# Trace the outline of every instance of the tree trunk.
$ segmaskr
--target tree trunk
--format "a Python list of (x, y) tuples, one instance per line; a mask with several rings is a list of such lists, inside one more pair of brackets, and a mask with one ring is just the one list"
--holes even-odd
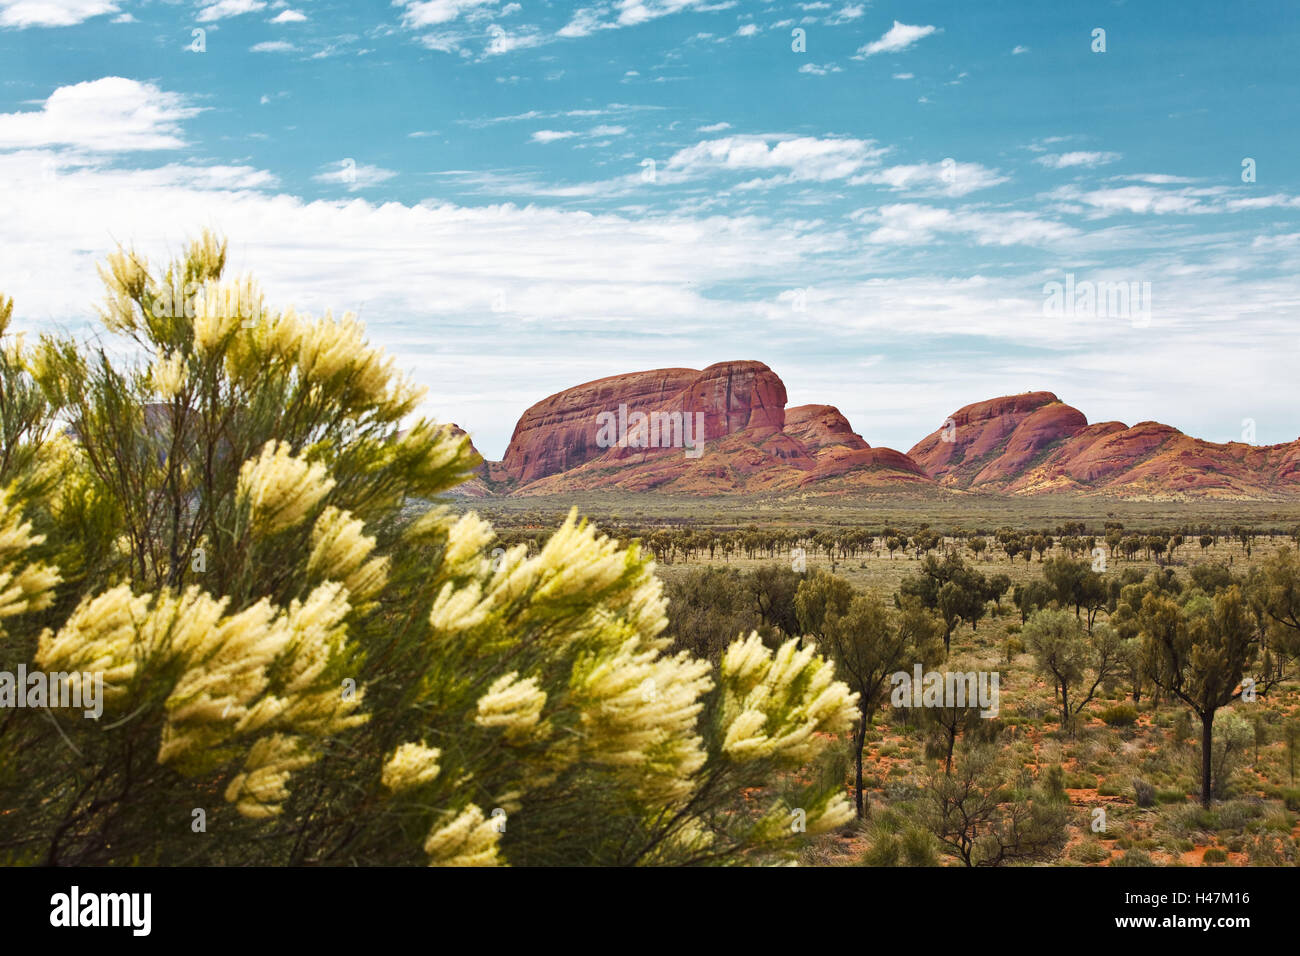
[(1211, 805), (1212, 763), (1212, 726), (1215, 712), (1210, 711), (1201, 715), (1202, 725), (1202, 755), (1201, 784), (1202, 788), (1201, 801), (1203, 807), (1208, 809)]
[(863, 754), (867, 725), (867, 718), (864, 713), (860, 718), (859, 727), (854, 737), (855, 747), (856, 768), (855, 781), (855, 798), (857, 819), (861, 819), (865, 816), (866, 804), (863, 782)]

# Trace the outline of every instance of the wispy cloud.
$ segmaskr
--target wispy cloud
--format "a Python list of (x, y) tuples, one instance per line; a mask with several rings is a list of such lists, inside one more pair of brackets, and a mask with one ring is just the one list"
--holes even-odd
[(1121, 154), (1107, 151), (1072, 151), (1067, 153), (1042, 155), (1035, 158), (1035, 162), (1053, 169), (1062, 169), (1078, 167), (1091, 168), (1111, 163), (1121, 158)]
[(199, 22), (212, 22), (231, 17), (260, 11), (266, 8), (267, 4), (264, 0), (219, 0), (201, 7), (197, 18)]
[(857, 52), (861, 58), (869, 57), (877, 54), (904, 51), (922, 39), (936, 32), (937, 27), (930, 25), (908, 25), (895, 20), (892, 27), (879, 39), (859, 48)]
[(354, 159), (346, 158), (326, 165), (313, 179), (318, 183), (340, 185), (352, 192), (375, 186), (391, 179), (398, 175), (395, 171), (372, 165), (357, 163)]

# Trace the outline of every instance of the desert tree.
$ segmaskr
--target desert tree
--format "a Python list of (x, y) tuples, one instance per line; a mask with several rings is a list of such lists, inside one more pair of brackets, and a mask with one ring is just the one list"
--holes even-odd
[(1238, 585), (1233, 585), (1209, 598), (1201, 594), (1185, 608), (1166, 594), (1148, 590), (1134, 614), (1143, 643), (1144, 669), (1154, 683), (1189, 707), (1201, 723), (1201, 802), (1206, 808), (1212, 803), (1214, 720), (1219, 709), (1241, 698), (1249, 686), (1252, 693), (1264, 694), (1281, 679), (1274, 673), (1243, 683), (1247, 668), (1255, 664), (1260, 652), (1263, 633)]
[(1107, 683), (1115, 678), (1123, 665), (1122, 646), (1120, 636), (1107, 625), (1100, 625), (1090, 634), (1085, 631), (1079, 620), (1067, 611), (1046, 609), (1038, 611), (1025, 626), (1021, 636), (1034, 655), (1037, 667), (1053, 684), (1060, 711), (1061, 729), (1073, 735), (1077, 717)]
[(937, 660), (937, 624), (930, 614), (913, 601), (894, 611), (872, 596), (853, 592), (848, 583), (819, 571), (800, 585), (795, 601), (799, 617), (807, 633), (815, 637), (836, 662), (838, 673), (857, 695), (858, 717), (852, 740), (855, 769), (855, 796), (857, 816), (862, 817), (868, 810), (863, 781), (863, 754), (867, 734), (877, 711), (888, 700), (892, 674), (910, 669), (915, 663), (930, 664)]
[(996, 744), (962, 743), (950, 774), (933, 767), (923, 790), (922, 819), (939, 841), (965, 866), (997, 866), (1009, 863), (1051, 859), (1062, 850), (1067, 840), (1068, 806), (1033, 784), (1023, 770), (1017, 777), (1000, 757)]

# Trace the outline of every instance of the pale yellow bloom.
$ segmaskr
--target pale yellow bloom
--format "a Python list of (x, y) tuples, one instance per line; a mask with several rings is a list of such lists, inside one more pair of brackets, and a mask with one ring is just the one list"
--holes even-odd
[(647, 799), (676, 800), (690, 793), (690, 776), (704, 764), (707, 756), (696, 730), (696, 720), (703, 707), (702, 697), (712, 686), (708, 661), (694, 659), (684, 652), (674, 657), (664, 657), (656, 646), (646, 647), (638, 637), (630, 637), (618, 648), (608, 648), (573, 675), (572, 695), (581, 712), (581, 725), (584, 731), (583, 751), (587, 759), (615, 768)]
[(232, 779), (224, 794), (226, 800), (235, 804), (239, 814), (251, 819), (265, 819), (280, 814), (284, 800), (288, 797), (287, 782), (293, 771), (311, 763), (314, 758), (301, 752), (299, 740), (276, 733), (269, 737), (260, 738), (254, 743), (244, 764), (244, 771)]
[(811, 760), (823, 747), (818, 735), (846, 732), (857, 718), (857, 697), (843, 682), (835, 680), (833, 664), (817, 655), (815, 646), (808, 642), (801, 650), (796, 640), (787, 641), (774, 653), (765, 647), (756, 632), (745, 640), (733, 643), (722, 658), (721, 677), (723, 692), (724, 753), (737, 762), (771, 758), (786, 766), (799, 766)]
[(547, 700), (547, 694), (538, 687), (536, 679), (517, 680), (518, 674), (513, 671), (497, 679), (478, 700), (475, 723), (482, 727), (504, 728), (507, 739), (522, 740), (545, 733), (546, 726), (538, 724)]
[[(396, 378), (393, 358), (385, 356), (382, 349), (370, 347), (365, 340), (365, 328), (350, 311), (337, 321), (328, 312), (324, 318), (302, 328), (299, 337), (298, 366), (300, 374), (307, 379), (324, 382), (346, 375), (349, 385), (358, 391), (361, 404), (383, 404), (394, 401), (410, 403), (412, 385)], [(397, 390), (391, 391), (396, 382)]]
[(264, 313), (263, 296), (257, 284), (250, 277), (229, 282), (206, 281), (195, 300), (194, 332), (195, 347), (200, 355), (208, 354), (235, 332), (243, 327), (252, 327), (262, 320)]
[(498, 844), (500, 835), (495, 820), (485, 819), (480, 809), (475, 805), (471, 804), (444, 825), (433, 829), (426, 840), (424, 847), (431, 866), (491, 866), (499, 864)]
[(57, 634), (47, 629), (39, 638), (35, 658), (40, 666), (49, 671), (103, 672), (105, 700), (111, 703), (121, 698), (145, 654), (137, 639), (138, 626), (146, 615), (149, 595), (133, 596), (129, 585), (124, 584), (94, 597), (85, 597)]
[(311, 540), (312, 548), (308, 563), (308, 573), (314, 577), (342, 581), (355, 599), (365, 600), (378, 594), (387, 582), (389, 557), (380, 557), (367, 560), (375, 547), (376, 539), (363, 533), (364, 523), (347, 512), (329, 505), (321, 514), (313, 527)]
[(175, 351), (156, 360), (150, 374), (154, 387), (162, 401), (171, 401), (181, 390), (184, 384), (187, 371), (182, 353)]
[(241, 467), (238, 484), (238, 496), (248, 504), (254, 529), (264, 535), (284, 530), (302, 521), (336, 484), (321, 463), (312, 464), (291, 454), (288, 443), (270, 441), (263, 448), (259, 456), (248, 460)]
[(399, 746), (386, 762), (382, 770), (381, 781), (385, 788), (395, 793), (416, 787), (436, 779), (441, 769), (437, 762), (442, 752), (438, 749), (414, 743), (407, 743)]

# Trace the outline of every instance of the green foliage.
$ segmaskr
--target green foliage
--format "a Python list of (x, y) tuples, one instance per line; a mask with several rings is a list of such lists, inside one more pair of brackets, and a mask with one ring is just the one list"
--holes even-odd
[[(63, 864), (524, 865), (725, 863), (790, 859), (804, 837), (851, 820), (842, 777), (821, 761), (852, 724), (857, 702), (822, 655), (791, 640), (769, 649), (757, 635), (705, 647), (715, 661), (669, 650), (662, 587), (638, 545), (621, 547), (572, 514), (546, 539), (495, 550), (496, 531), (474, 513), (457, 515), (439, 500), (480, 463), (463, 434), (414, 416), (421, 395), (366, 338), (357, 320), (268, 310), (252, 280), (225, 281), (226, 245), (207, 234), (161, 272), (127, 250), (108, 257), (102, 332), (88, 343), (50, 336), (28, 351), (7, 334), (11, 305), (0, 301), (0, 572), (11, 584), (0, 597), (0, 667), (101, 674), (103, 715), (96, 721), (67, 706), (8, 710), (0, 726), (0, 862)], [(736, 600), (779, 631), (778, 616), (741, 586)], [(760, 588), (769, 597), (791, 582), (778, 574)]]
[(1137, 722), (1137, 709), (1130, 704), (1119, 704), (1103, 709), (1099, 716), (1108, 726), (1131, 726)]

